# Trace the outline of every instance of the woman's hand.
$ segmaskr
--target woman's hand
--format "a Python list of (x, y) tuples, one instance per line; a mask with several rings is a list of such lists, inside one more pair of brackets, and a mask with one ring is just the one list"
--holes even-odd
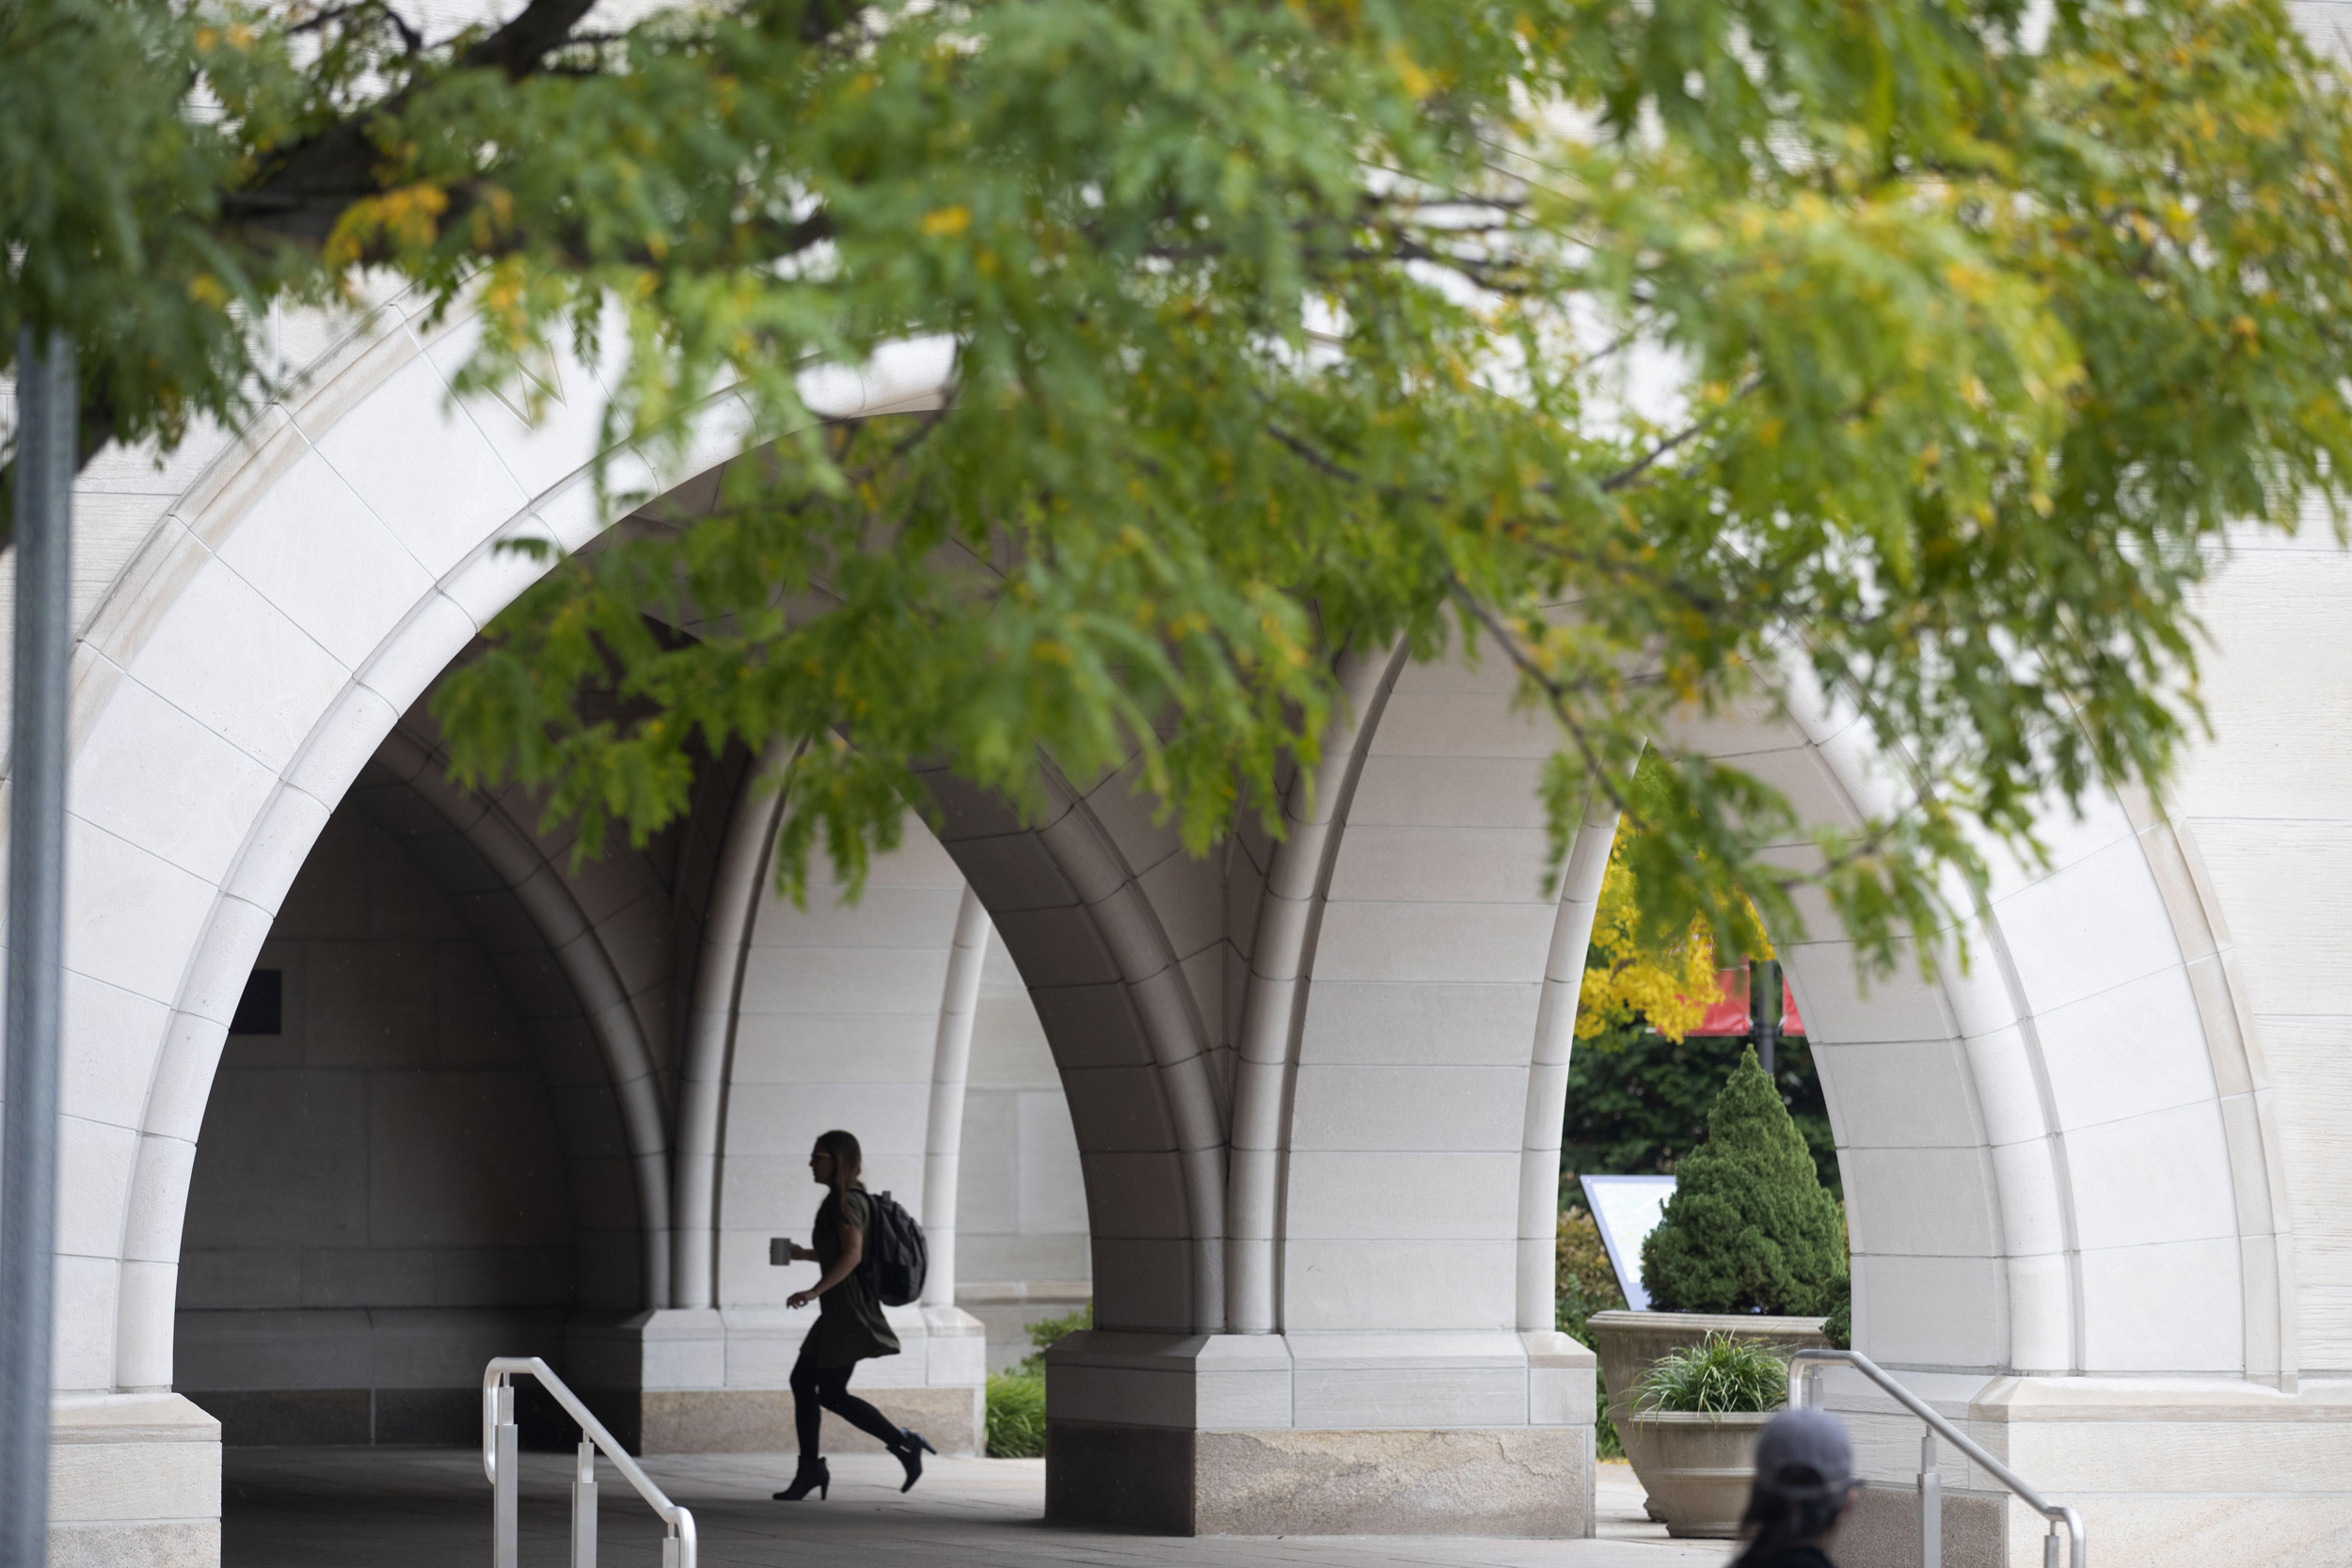
[(814, 1291), (800, 1291), (788, 1296), (786, 1304), (788, 1307), (796, 1309), (803, 1307), (818, 1299), (818, 1292)]
[(817, 1261), (817, 1254), (812, 1250), (791, 1243), (787, 1239), (787, 1245), (789, 1261)]

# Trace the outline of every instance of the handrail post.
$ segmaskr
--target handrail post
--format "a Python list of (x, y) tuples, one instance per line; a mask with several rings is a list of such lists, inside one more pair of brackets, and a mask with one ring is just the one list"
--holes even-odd
[(1941, 1533), (1940, 1483), (1935, 1433), (1931, 1428), (1922, 1431), (1921, 1464), (1918, 1481), (1920, 1530), (1921, 1534), (1921, 1568), (1941, 1568)]
[(697, 1568), (697, 1535), (691, 1511), (676, 1505), (647, 1477), (628, 1451), (542, 1358), (532, 1357), (492, 1357), (484, 1372), (483, 1464), (494, 1489), (494, 1568), (517, 1568), (518, 1507), (520, 1478), (512, 1377), (532, 1376), (581, 1431), (572, 1482), (574, 1568), (595, 1568), (596, 1519), (596, 1458), (600, 1452), (667, 1526), (663, 1550), (664, 1568)]
[(501, 1375), (496, 1391), (494, 1503), (494, 1568), (519, 1568), (519, 1466), (518, 1433), (514, 1418), (515, 1391), (509, 1380)]
[(2058, 1520), (2053, 1519), (2048, 1521), (2048, 1528), (2045, 1537), (2043, 1558), (2044, 1568), (2058, 1568), (2059, 1560)]
[(1993, 1454), (1859, 1352), (1805, 1346), (1791, 1354), (1790, 1407), (1809, 1406), (1816, 1391), (1813, 1380), (1821, 1365), (1834, 1362), (1854, 1369), (1925, 1424), (1919, 1483), (1923, 1537), (1922, 1568), (1940, 1568), (1940, 1489), (1934, 1439), (1940, 1435), (1956, 1447), (1967, 1460), (2052, 1523), (2052, 1532), (2045, 1552), (2045, 1568), (2057, 1568), (2056, 1527), (2063, 1521), (2069, 1540), (2068, 1568), (2088, 1568), (2087, 1533), (2079, 1512), (2071, 1506), (2049, 1502)]
[(596, 1445), (584, 1433), (577, 1452), (577, 1461), (572, 1491), (572, 1568), (596, 1568), (597, 1515), (596, 1485), (595, 1466)]

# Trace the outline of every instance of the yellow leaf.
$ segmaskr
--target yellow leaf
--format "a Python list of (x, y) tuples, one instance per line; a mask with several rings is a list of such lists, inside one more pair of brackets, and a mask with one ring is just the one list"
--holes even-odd
[(964, 233), (969, 228), (971, 214), (968, 206), (958, 205), (930, 212), (923, 218), (921, 226), (924, 235), (931, 237), (953, 237)]
[(1406, 88), (1416, 99), (1425, 99), (1435, 90), (1435, 84), (1431, 76), (1416, 63), (1401, 45), (1391, 45), (1388, 54), (1389, 61)]

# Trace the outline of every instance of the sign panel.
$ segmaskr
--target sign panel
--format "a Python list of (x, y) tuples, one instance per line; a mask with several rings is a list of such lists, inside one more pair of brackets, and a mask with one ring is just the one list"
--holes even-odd
[(1582, 1176), (1579, 1179), (1629, 1307), (1637, 1310), (1649, 1310), (1649, 1295), (1643, 1283), (1641, 1255), (1643, 1242), (1659, 1224), (1664, 1205), (1676, 1189), (1677, 1178), (1670, 1176)]

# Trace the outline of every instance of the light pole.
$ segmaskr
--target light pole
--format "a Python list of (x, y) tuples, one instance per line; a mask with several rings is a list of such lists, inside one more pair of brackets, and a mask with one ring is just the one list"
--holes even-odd
[(0, 1568), (40, 1568), (46, 1560), (62, 941), (64, 803), (70, 629), (71, 484), (77, 467), (78, 389), (72, 344), (59, 333), (41, 345), (29, 326), (21, 335), (17, 356), (14, 515), (16, 554), (8, 874), (4, 1114), (0, 1114)]
[(1784, 997), (1781, 967), (1775, 958), (1752, 960), (1749, 973), (1751, 1036), (1763, 1072), (1777, 1085), (1774, 1078), (1776, 1051), (1784, 1012)]

